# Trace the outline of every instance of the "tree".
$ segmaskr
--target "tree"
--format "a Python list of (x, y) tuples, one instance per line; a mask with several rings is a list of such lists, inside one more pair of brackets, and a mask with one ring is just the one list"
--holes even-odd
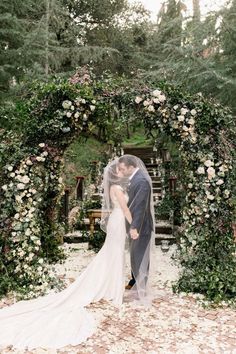
[(22, 47), (24, 40), (24, 32), (22, 29), (23, 27), (24, 19), (22, 16), (22, 10), (24, 11), (26, 5), (24, 1), (21, 7), (17, 6), (16, 1), (12, 1), (2, 0), (0, 4), (0, 91), (4, 91), (8, 89), (11, 81), (13, 77), (17, 78), (22, 75), (22, 59), (20, 49)]

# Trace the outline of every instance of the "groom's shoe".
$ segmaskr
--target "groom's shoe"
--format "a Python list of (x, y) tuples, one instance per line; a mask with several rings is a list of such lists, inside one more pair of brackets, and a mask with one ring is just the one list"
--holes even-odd
[(130, 290), (132, 287), (133, 286), (129, 284), (128, 283), (125, 287), (126, 290)]
[(135, 284), (135, 280), (133, 279), (131, 279), (127, 285), (125, 287), (126, 290), (130, 290), (134, 285)]

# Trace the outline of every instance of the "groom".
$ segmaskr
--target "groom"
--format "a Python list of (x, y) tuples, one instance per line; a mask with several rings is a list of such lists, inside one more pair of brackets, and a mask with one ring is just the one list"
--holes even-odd
[[(143, 287), (145, 288), (148, 276), (149, 264), (149, 256), (151, 235), (153, 228), (153, 221), (151, 211), (151, 181), (148, 175), (147, 171), (139, 161), (141, 162), (136, 156), (130, 155), (124, 155), (119, 158), (119, 169), (125, 177), (129, 177), (128, 193), (129, 199), (128, 204), (132, 217), (132, 222), (130, 225), (126, 223), (127, 231), (131, 239), (130, 246), (130, 250), (132, 277), (125, 289), (131, 289), (134, 285), (137, 279), (143, 283)], [(143, 276), (143, 279), (139, 279)]]

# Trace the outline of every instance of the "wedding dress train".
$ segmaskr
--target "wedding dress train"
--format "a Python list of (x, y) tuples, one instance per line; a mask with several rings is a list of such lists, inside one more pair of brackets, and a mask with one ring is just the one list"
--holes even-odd
[(11, 345), (20, 349), (25, 348), (32, 349), (37, 347), (48, 348), (59, 348), (69, 345), (77, 345), (85, 340), (95, 332), (96, 328), (96, 322), (91, 314), (84, 307), (90, 303), (104, 299), (112, 301), (116, 307), (122, 304), (124, 289), (124, 253), (126, 233), (125, 226), (125, 218), (117, 200), (113, 200), (114, 207), (108, 221), (106, 239), (104, 245), (88, 266), (81, 274), (74, 283), (64, 290), (55, 294), (50, 294), (46, 296), (31, 300), (21, 301), (13, 305), (0, 310), (0, 346), (6, 346)]

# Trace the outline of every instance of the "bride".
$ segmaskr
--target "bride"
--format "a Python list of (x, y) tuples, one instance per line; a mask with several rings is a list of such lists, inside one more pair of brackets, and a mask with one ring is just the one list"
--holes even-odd
[(93, 302), (103, 299), (110, 301), (118, 307), (122, 304), (125, 286), (124, 271), (124, 264), (126, 232), (127, 223), (131, 224), (133, 218), (127, 205), (128, 201), (128, 194), (124, 191), (128, 181), (119, 170), (118, 160), (114, 160), (107, 165), (104, 171), (103, 182), (103, 203), (101, 225), (102, 229), (106, 231), (106, 239), (104, 245), (88, 266), (80, 275), (73, 284), (59, 293), (47, 295), (33, 300), (21, 301), (0, 310), (0, 347), (11, 345), (20, 349), (32, 349), (37, 347), (48, 348), (60, 348), (69, 345), (77, 345), (84, 341), (95, 332), (96, 328), (95, 320), (85, 307)]

